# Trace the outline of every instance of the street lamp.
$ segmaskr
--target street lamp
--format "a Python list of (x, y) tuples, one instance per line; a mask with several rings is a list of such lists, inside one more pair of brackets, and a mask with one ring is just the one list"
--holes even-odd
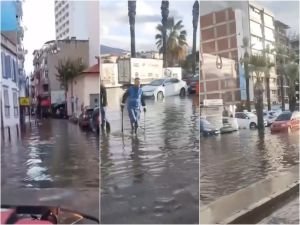
[(161, 6), (162, 24), (162, 28), (163, 46), (163, 67), (166, 68), (167, 66), (167, 48), (166, 31), (167, 23), (169, 12), (169, 2), (167, 1), (162, 1)]
[(194, 76), (196, 72), (196, 42), (197, 28), (199, 20), (199, 4), (198, 0), (196, 0), (193, 6), (193, 12), (192, 10), (193, 18), (193, 58), (192, 69)]
[(136, 1), (134, 1), (128, 0), (128, 12), (130, 28), (131, 42), (131, 57), (134, 58), (136, 57), (135, 44), (135, 24), (136, 6)]

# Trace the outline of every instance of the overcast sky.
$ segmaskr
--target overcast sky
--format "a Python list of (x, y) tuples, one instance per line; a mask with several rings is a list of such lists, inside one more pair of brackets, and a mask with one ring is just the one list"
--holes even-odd
[[(54, 0), (25, 0), (23, 7), (23, 23), (26, 28), (23, 45), (29, 51), (26, 56), (25, 65), (26, 74), (30, 74), (33, 69), (32, 62), (33, 58), (32, 54), (33, 50), (38, 49), (47, 41), (55, 39)], [(128, 50), (130, 49), (130, 34), (128, 22), (127, 0), (101, 0), (100, 29), (101, 34), (100, 38), (101, 44), (103, 44)], [(136, 29), (136, 51), (147, 50), (156, 50), (155, 41), (154, 37), (157, 32), (155, 28), (157, 24), (161, 22), (160, 0), (137, 0)], [(268, 8), (280, 20), (291, 26), (294, 31), (299, 32), (299, 1), (260, 1), (260, 4)], [(174, 16), (176, 20), (182, 20), (187, 33), (188, 44), (192, 47), (192, 7), (195, 0), (170, 0), (170, 16)], [(97, 27), (94, 31), (97, 32)], [(201, 1), (200, 8), (201, 10)]]

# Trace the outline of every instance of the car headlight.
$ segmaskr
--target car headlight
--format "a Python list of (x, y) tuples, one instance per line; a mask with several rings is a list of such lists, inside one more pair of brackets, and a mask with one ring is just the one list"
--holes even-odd
[(286, 124), (281, 124), (281, 127), (286, 127), (288, 125)]

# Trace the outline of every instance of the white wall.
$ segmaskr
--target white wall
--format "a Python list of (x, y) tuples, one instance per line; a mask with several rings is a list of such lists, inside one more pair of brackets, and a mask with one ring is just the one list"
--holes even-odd
[(100, 94), (100, 89), (99, 74), (88, 74), (90, 75), (85, 75), (84, 82), (84, 97), (83, 99), (85, 107), (90, 105), (90, 94)]
[(88, 31), (87, 27), (88, 21), (92, 20), (91, 19), (91, 17), (87, 12), (87, 6), (92, 2), (90, 1), (69, 1), (70, 7), (70, 37), (74, 36), (77, 38), (75, 39), (84, 40), (88, 40)]
[(89, 66), (93, 66), (94, 64), (98, 63), (97, 59), (94, 57), (99, 56), (100, 56), (100, 40), (99, 36), (100, 32), (100, 21), (99, 23), (100, 18), (99, 14), (100, 10), (100, 6), (99, 1), (85, 1), (87, 6), (87, 15), (88, 21), (87, 26), (89, 41)]
[(116, 87), (121, 86), (118, 82), (118, 64), (116, 63), (105, 63), (101, 64), (101, 79), (104, 83), (106, 87)]
[[(19, 122), (19, 95), (19, 90), (18, 86), (16, 82), (13, 82), (11, 78), (5, 79), (2, 76), (2, 62), (1, 65), (1, 72), (0, 77), (1, 93), (2, 102), (3, 122), (3, 126), (5, 127), (9, 126), (11, 127), (15, 126), (20, 123)], [(5, 116), (5, 108), (4, 93), (4, 89), (8, 89), (8, 96), (10, 108), (9, 111), (9, 116)], [(13, 92), (17, 92), (17, 104), (16, 104), (18, 111), (17, 115), (14, 115), (14, 109)], [(3, 48), (1, 48), (1, 54), (3, 51), (6, 55), (10, 55), (16, 62), (18, 60), (17, 59), (15, 55), (14, 55), (9, 51)], [(12, 73), (11, 76), (12, 78)]]

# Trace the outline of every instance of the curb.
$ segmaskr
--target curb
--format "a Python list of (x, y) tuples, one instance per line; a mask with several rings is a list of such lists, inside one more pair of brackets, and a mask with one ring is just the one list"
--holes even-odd
[(266, 178), (228, 195), (224, 196), (200, 208), (200, 224), (245, 224), (256, 223), (260, 221), (271, 214), (272, 212), (286, 204), (295, 194), (299, 193), (299, 165), (291, 167), (282, 172), (277, 172)]
[(223, 224), (255, 224), (262, 220), (263, 219), (268, 216), (277, 209), (279, 208), (290, 200), (291, 196), (294, 197), (299, 191), (299, 182), (289, 185), (289, 187), (282, 191), (274, 194), (269, 197), (267, 197), (259, 202), (252, 205), (246, 210), (244, 210), (237, 214), (221, 222)]

